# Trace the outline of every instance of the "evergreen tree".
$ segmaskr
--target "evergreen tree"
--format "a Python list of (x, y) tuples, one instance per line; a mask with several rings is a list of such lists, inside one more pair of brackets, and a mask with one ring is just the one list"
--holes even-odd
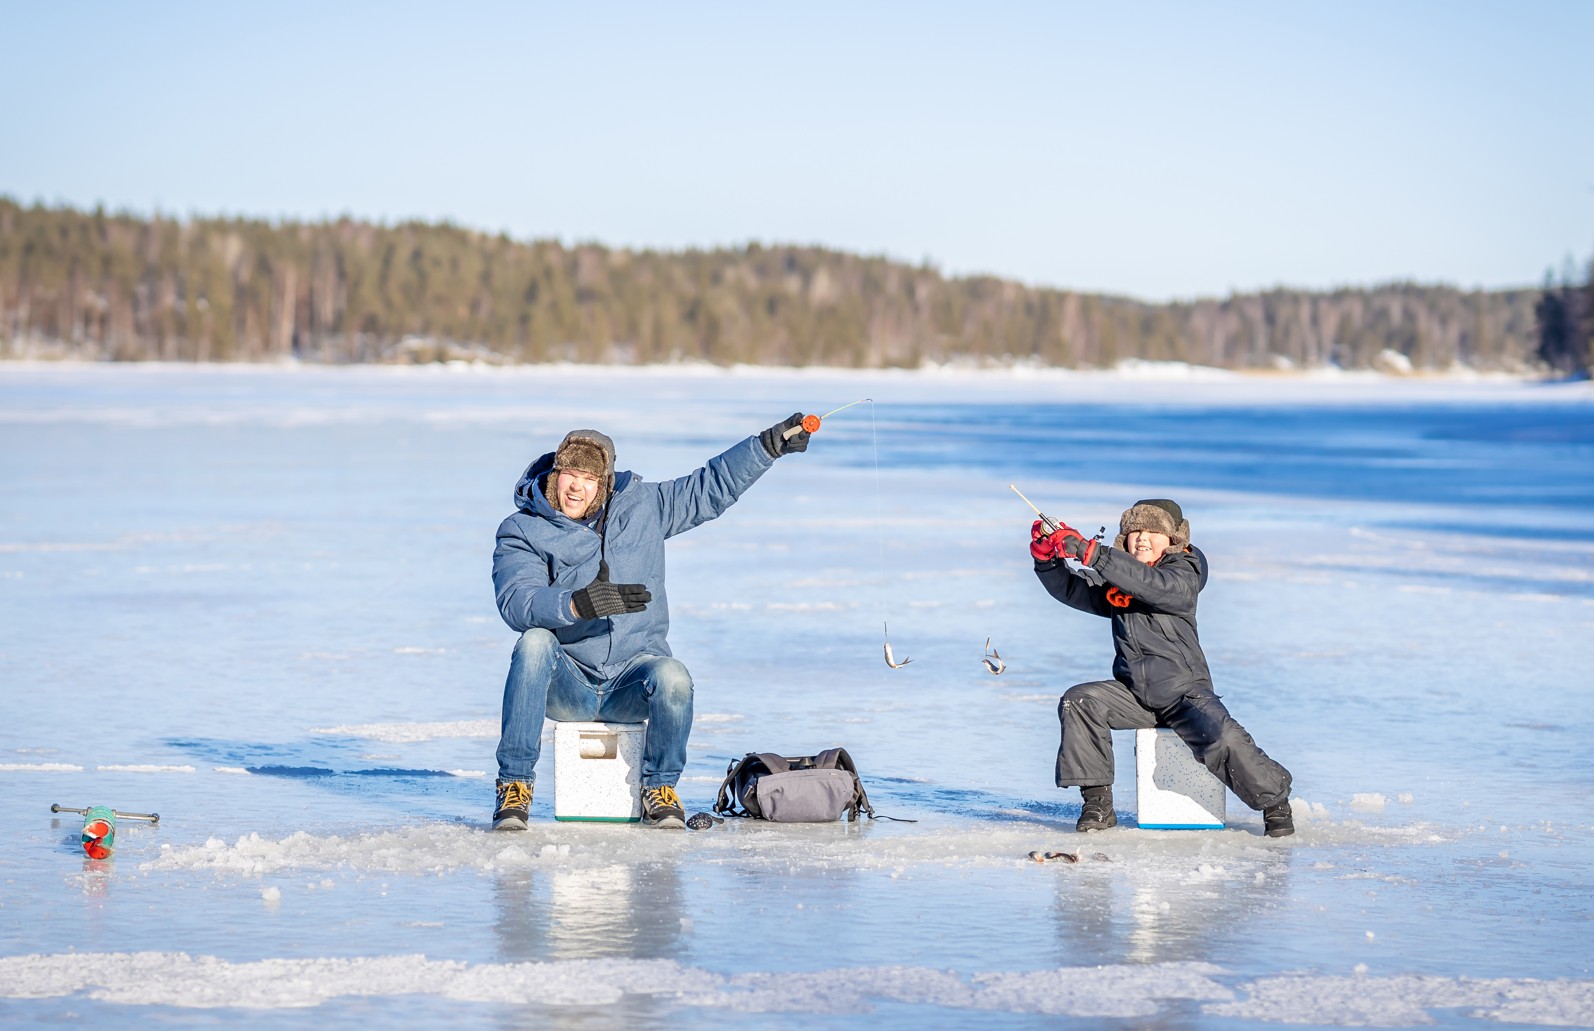
[(1574, 285), (1567, 276), (1559, 286), (1550, 272), (1546, 274), (1544, 287), (1535, 308), (1538, 338), (1536, 357), (1554, 373), (1562, 376), (1587, 375), (1590, 365), (1590, 338), (1594, 325), (1594, 312), (1590, 311), (1589, 298), (1594, 295), (1594, 271), (1589, 282), (1580, 286)]

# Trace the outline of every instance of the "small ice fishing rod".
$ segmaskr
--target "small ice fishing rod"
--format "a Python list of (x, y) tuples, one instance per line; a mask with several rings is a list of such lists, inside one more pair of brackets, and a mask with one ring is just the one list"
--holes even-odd
[(1034, 511), (1041, 521), (1048, 534), (1055, 533), (1060, 527), (1058, 523), (1043, 513), (1014, 485), (1010, 483), (1010, 488)]
[[(1062, 524), (1041, 512), (1015, 485), (1010, 484), (1010, 488), (1034, 511), (1039, 518), (1048, 535), (1055, 533), (1060, 529)], [(1102, 526), (1092, 540), (1099, 542), (1105, 538), (1106, 528)]]
[(845, 409), (865, 402), (872, 401), (872, 398), (864, 398), (847, 404), (827, 413), (823, 416), (812, 414), (805, 415), (800, 424), (784, 431), (782, 435), (784, 439), (789, 439), (799, 432), (815, 433), (820, 429), (823, 419), (827, 419)]

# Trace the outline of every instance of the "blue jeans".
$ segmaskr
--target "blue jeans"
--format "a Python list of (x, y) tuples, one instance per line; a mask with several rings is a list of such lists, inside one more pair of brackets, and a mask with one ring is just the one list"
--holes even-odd
[(687, 742), (693, 715), (693, 681), (685, 666), (673, 657), (639, 655), (611, 680), (596, 680), (570, 660), (551, 631), (535, 628), (523, 633), (515, 646), (504, 691), (500, 745), (497, 750), (498, 780), (534, 782), (544, 717), (558, 721), (647, 722), (642, 755), (642, 787), (676, 786), (684, 768)]

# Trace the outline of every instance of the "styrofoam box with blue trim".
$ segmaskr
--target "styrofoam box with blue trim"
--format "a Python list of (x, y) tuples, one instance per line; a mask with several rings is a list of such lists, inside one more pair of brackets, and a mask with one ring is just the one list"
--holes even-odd
[(1225, 786), (1193, 756), (1189, 748), (1171, 729), (1137, 729), (1135, 743), (1138, 826), (1147, 829), (1221, 829), (1225, 822)]
[(628, 724), (597, 722), (557, 722), (554, 734), (554, 807), (556, 821), (631, 822), (639, 821), (642, 814), (640, 785), (643, 743), (646, 723)]

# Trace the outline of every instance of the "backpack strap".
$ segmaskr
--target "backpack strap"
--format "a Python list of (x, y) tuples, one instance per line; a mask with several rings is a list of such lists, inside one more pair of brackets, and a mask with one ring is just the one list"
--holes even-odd
[(824, 769), (842, 769), (856, 774), (856, 768), (843, 748), (836, 747), (826, 750), (809, 758), (813, 768)]
[(716, 814), (742, 817), (753, 816), (743, 800), (748, 781), (767, 771), (767, 759), (774, 758), (782, 763), (781, 757), (748, 752), (742, 759), (732, 761), (727, 768), (727, 773), (719, 788), (713, 810)]
[(741, 766), (745, 759), (731, 761), (728, 765), (726, 775), (719, 788), (713, 807), (714, 813), (722, 815), (740, 815), (735, 813), (736, 803), (732, 787)]
[(747, 753), (744, 757), (729, 764), (726, 775), (717, 794), (713, 809), (716, 814), (743, 817), (751, 817), (757, 815), (747, 803), (750, 784), (763, 774), (786, 772), (792, 768), (793, 761), (774, 753)]
[(789, 772), (793, 767), (794, 763), (802, 760), (795, 760), (772, 753), (749, 753), (749, 758), (756, 758), (764, 764), (769, 772), (776, 773)]
[(897, 822), (919, 822), (914, 819), (893, 817), (877, 814), (870, 803), (855, 764), (845, 749), (840, 747), (821, 753), (821, 757), (831, 757), (835, 767), (853, 773), (856, 788), (855, 805), (850, 808), (849, 821), (855, 820), (859, 811), (863, 812), (869, 819), (885, 819)]

